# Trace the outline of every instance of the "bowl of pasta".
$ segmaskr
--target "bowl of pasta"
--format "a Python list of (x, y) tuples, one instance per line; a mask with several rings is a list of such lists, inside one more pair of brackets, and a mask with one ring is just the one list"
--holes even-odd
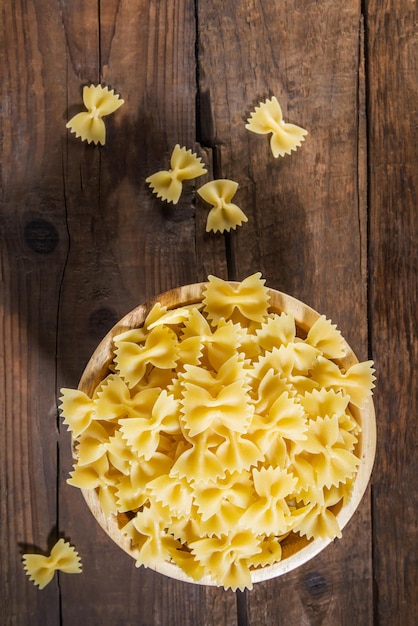
[(207, 281), (171, 290), (129, 312), (105, 337), (90, 358), (77, 389), (62, 389), (61, 412), (73, 438), (74, 468), (67, 482), (81, 489), (89, 509), (112, 540), (141, 565), (180, 580), (235, 589), (252, 588), (252, 584), (284, 574), (313, 558), (339, 536), (358, 507), (370, 479), (375, 455), (376, 431), (372, 392), (374, 377), (373, 362), (360, 362), (334, 324), (299, 300), (267, 287), (259, 272), (237, 283), (210, 276)]

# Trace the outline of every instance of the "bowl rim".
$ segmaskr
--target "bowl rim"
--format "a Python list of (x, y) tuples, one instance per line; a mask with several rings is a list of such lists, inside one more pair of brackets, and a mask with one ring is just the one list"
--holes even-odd
[[(78, 389), (91, 396), (97, 384), (96, 380), (102, 380), (108, 372), (108, 366), (114, 355), (113, 338), (124, 331), (142, 326), (147, 314), (157, 302), (169, 309), (200, 303), (203, 293), (209, 283), (206, 281), (182, 286), (169, 290), (138, 305), (119, 320), (102, 339), (92, 354), (80, 378)], [(373, 398), (369, 397), (359, 410), (351, 405), (351, 410), (361, 425), (360, 442), (360, 464), (354, 480), (349, 500), (336, 514), (341, 530), (346, 526), (359, 506), (371, 478), (376, 452), (376, 422)], [(287, 573), (309, 561), (335, 540), (326, 538), (308, 541), (304, 539), (305, 545), (276, 563), (251, 570), (252, 583), (268, 580)], [(268, 287), (267, 292), (270, 298), (269, 311), (279, 313), (284, 312), (293, 314), (296, 326), (306, 333), (322, 314), (295, 297)], [(85, 502), (98, 523), (106, 533), (119, 547), (137, 561), (139, 550), (132, 546), (130, 539), (119, 530), (116, 516), (106, 517), (100, 505), (98, 495), (95, 489), (81, 489)], [(208, 575), (197, 581), (191, 578), (173, 562), (165, 561), (157, 566), (149, 568), (173, 579), (203, 585), (215, 586), (217, 584)], [(341, 335), (346, 356), (334, 360), (345, 368), (359, 362), (345, 338)], [(225, 281), (236, 286), (239, 281)], [(76, 440), (72, 440), (73, 454)]]

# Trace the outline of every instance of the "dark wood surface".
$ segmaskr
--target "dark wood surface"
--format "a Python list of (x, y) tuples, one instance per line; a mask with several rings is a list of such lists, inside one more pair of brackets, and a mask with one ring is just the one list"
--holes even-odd
[[(413, 625), (418, 613), (417, 382), (418, 348), (417, 279), (417, 12), (414, 0), (323, 0), (239, 1), (45, 0), (2, 2), (1, 6), (0, 71), (1, 264), (0, 271), (1, 402), (0, 411), (0, 623), (7, 625), (202, 625), (224, 626), (307, 625)], [(268, 286), (295, 296), (334, 320), (360, 359), (373, 358), (377, 372), (375, 398), (378, 432), (377, 456), (371, 484), (356, 514), (338, 540), (306, 566), (242, 593), (178, 582), (136, 566), (102, 531), (89, 512), (80, 492), (66, 484), (71, 464), (70, 437), (58, 414), (59, 388), (76, 386), (90, 354), (108, 329), (134, 306), (171, 288), (205, 279), (210, 274), (237, 280), (261, 270)], [(196, 150), (209, 166), (199, 185), (213, 178), (230, 178), (240, 183), (235, 200), (248, 215), (249, 222), (227, 236), (205, 232), (206, 208), (189, 183), (178, 206), (164, 205), (149, 191), (144, 178), (165, 166), (176, 142)], [(82, 143), (65, 129), (66, 120), (82, 109), (82, 86), (100, 82), (116, 89), (126, 104), (106, 120), (108, 137), (104, 148)], [(310, 131), (300, 150), (282, 159), (273, 159), (267, 138), (245, 131), (245, 122), (255, 105), (276, 94), (286, 119)], [(25, 575), (20, 558), (24, 552), (49, 549), (59, 536), (74, 543), (83, 560), (83, 575), (61, 575), (40, 592)]]

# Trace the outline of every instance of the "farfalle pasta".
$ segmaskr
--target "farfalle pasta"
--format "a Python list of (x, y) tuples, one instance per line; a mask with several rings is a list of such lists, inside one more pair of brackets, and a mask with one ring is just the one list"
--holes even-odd
[(73, 574), (77, 573), (81, 573), (82, 569), (80, 558), (74, 547), (63, 539), (59, 539), (52, 548), (49, 556), (45, 556), (40, 554), (23, 554), (23, 562), (25, 571), (29, 578), (39, 589), (43, 589), (53, 578), (56, 571)]
[(229, 231), (249, 220), (242, 210), (235, 204), (231, 202), (238, 188), (238, 184), (234, 181), (226, 179), (218, 179), (210, 181), (198, 189), (197, 192), (206, 202), (212, 206), (207, 218), (206, 231), (220, 232)]
[(251, 114), (249, 119), (247, 120), (246, 129), (257, 134), (271, 134), (270, 143), (271, 150), (275, 158), (289, 154), (300, 146), (306, 135), (308, 134), (306, 130), (294, 124), (287, 123), (283, 120), (283, 116), (281, 108), (277, 98), (273, 97), (259, 104)]
[(90, 85), (83, 88), (83, 101), (87, 111), (79, 113), (70, 119), (66, 125), (67, 128), (83, 141), (92, 142), (97, 145), (99, 143), (104, 145), (106, 141), (106, 128), (102, 118), (114, 112), (124, 104), (124, 100), (107, 87)]
[(153, 192), (161, 199), (170, 203), (177, 204), (180, 198), (182, 191), (182, 181), (189, 180), (199, 177), (207, 172), (200, 158), (190, 150), (177, 144), (174, 148), (170, 160), (170, 169), (157, 172), (146, 178), (146, 181), (150, 186)]
[(95, 489), (105, 516), (118, 515), (118, 524), (136, 551), (136, 564), (156, 568), (166, 561), (176, 564), (192, 581), (209, 580), (228, 589), (251, 588), (252, 571), (279, 562), (286, 553), (287, 539), (298, 535), (307, 541), (341, 536), (336, 510), (348, 499), (360, 464), (359, 445), (362, 430), (355, 409), (370, 397), (374, 379), (372, 362), (356, 363), (343, 370), (339, 360), (344, 357), (346, 346), (337, 328), (322, 316), (305, 331), (298, 327), (291, 313), (270, 309), (270, 294), (259, 272), (233, 284), (210, 275), (198, 302), (170, 309), (155, 303), (141, 327), (129, 329), (113, 337), (114, 355), (108, 374), (88, 397), (82, 390), (62, 389), (61, 406), (64, 421), (75, 438), (75, 465), (69, 483), (82, 489)]
[(262, 322), (267, 316), (267, 312), (269, 300), (268, 291), (264, 285), (265, 281), (260, 279), (260, 274), (255, 274), (246, 278), (238, 284), (233, 284), (213, 276), (209, 277), (209, 286), (205, 293), (203, 298), (204, 310), (209, 320), (216, 326), (221, 319), (230, 320), (236, 320), (245, 327), (252, 322)]

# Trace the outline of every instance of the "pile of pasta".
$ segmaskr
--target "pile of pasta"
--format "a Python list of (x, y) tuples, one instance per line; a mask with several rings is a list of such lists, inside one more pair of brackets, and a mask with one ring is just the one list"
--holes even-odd
[(195, 582), (203, 579), (232, 590), (251, 588), (251, 570), (279, 562), (287, 536), (296, 534), (309, 540), (342, 535), (335, 512), (337, 504), (347, 501), (359, 466), (358, 445), (361, 427), (352, 413), (371, 395), (374, 378), (373, 362), (356, 363), (344, 371), (337, 362), (344, 357), (345, 342), (337, 328), (322, 315), (305, 334), (300, 332), (291, 313), (271, 311), (269, 293), (259, 272), (237, 284), (210, 275), (201, 302), (169, 310), (157, 302), (149, 312), (142, 327), (130, 329), (114, 337), (114, 357), (107, 376), (96, 388), (92, 398), (76, 389), (62, 389), (61, 408), (64, 420), (77, 443), (75, 466), (68, 483), (83, 489), (96, 489), (105, 515), (124, 514), (127, 521), (122, 529), (138, 552), (136, 564), (157, 569), (165, 561), (174, 562)]

